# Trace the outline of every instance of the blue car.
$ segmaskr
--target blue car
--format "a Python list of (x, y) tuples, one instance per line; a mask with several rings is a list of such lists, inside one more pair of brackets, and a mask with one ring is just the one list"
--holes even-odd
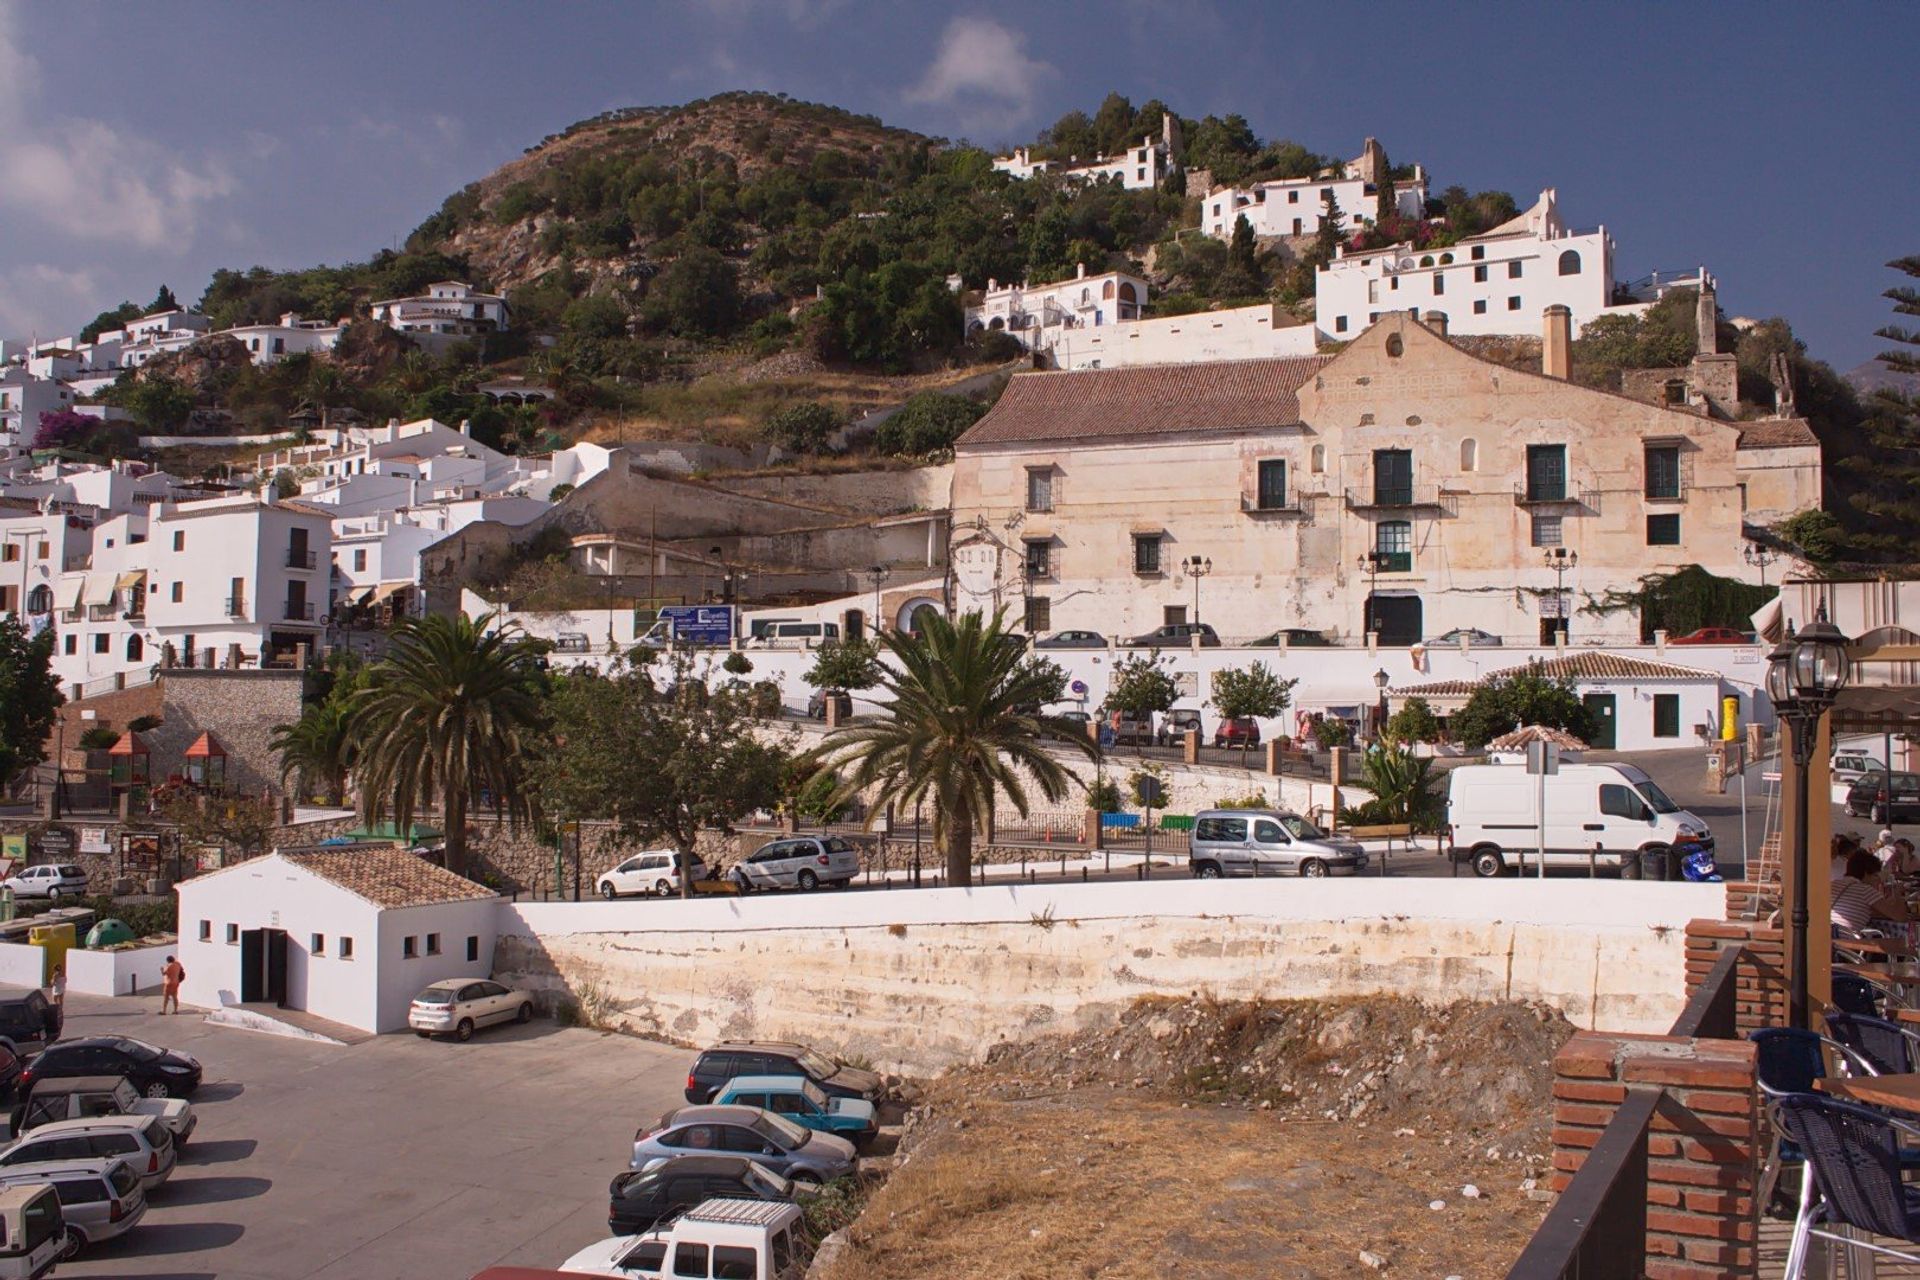
[(865, 1099), (833, 1097), (802, 1075), (785, 1076), (740, 1076), (728, 1081), (714, 1099), (714, 1105), (735, 1105), (761, 1108), (810, 1129), (841, 1137), (863, 1146), (878, 1132), (875, 1105)]

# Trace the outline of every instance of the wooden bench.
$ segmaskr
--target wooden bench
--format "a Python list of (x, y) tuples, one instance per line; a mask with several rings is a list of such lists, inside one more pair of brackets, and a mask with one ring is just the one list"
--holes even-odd
[(1411, 823), (1362, 825), (1350, 827), (1347, 834), (1355, 840), (1383, 839), (1404, 841), (1410, 848), (1413, 843), (1413, 833)]

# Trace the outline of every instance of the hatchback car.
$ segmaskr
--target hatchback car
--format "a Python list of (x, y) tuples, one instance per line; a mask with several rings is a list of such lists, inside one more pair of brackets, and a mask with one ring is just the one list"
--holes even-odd
[(124, 1076), (138, 1092), (149, 1098), (184, 1097), (192, 1095), (202, 1081), (202, 1065), (191, 1056), (167, 1050), (130, 1037), (108, 1036), (61, 1041), (50, 1046), (27, 1064), (21, 1086), (30, 1092), (40, 1081), (57, 1078), (111, 1076)]
[(1334, 874), (1358, 874), (1366, 868), (1369, 856), (1356, 841), (1327, 835), (1304, 817), (1280, 810), (1215, 810), (1196, 813), (1190, 844), (1190, 867), (1195, 876), (1204, 879), (1235, 875), (1296, 875), (1313, 879)]
[(78, 1076), (43, 1080), (34, 1084), (13, 1117), (13, 1132), (18, 1135), (50, 1123), (75, 1119), (120, 1116), (154, 1116), (169, 1128), (176, 1149), (184, 1147), (196, 1128), (198, 1118), (189, 1102), (172, 1097), (145, 1097), (123, 1076)]
[(685, 1155), (672, 1157), (646, 1171), (627, 1170), (616, 1175), (610, 1184), (608, 1225), (612, 1233), (626, 1235), (641, 1233), (712, 1197), (785, 1202), (793, 1201), (796, 1190), (793, 1183), (743, 1155)]
[(1433, 638), (1427, 642), (1431, 646), (1447, 646), (1456, 647), (1464, 643), (1470, 647), (1503, 647), (1503, 641), (1501, 637), (1476, 628), (1456, 628)]
[(422, 1038), (438, 1035), (450, 1035), (462, 1042), (469, 1041), (477, 1028), (509, 1022), (527, 1023), (532, 1017), (533, 998), (529, 993), (511, 989), (491, 980), (469, 979), (451, 979), (432, 984), (415, 997), (410, 1006), (408, 1017), (409, 1026)]
[(877, 1135), (877, 1115), (875, 1105), (865, 1099), (832, 1097), (803, 1076), (742, 1076), (727, 1082), (713, 1100), (715, 1105), (740, 1105), (768, 1110), (807, 1128), (843, 1137), (861, 1147)]
[(1222, 720), (1213, 734), (1213, 744), (1217, 748), (1258, 746), (1262, 740), (1257, 720), (1252, 717), (1235, 717)]
[(1330, 647), (1333, 642), (1323, 631), (1305, 628), (1284, 628), (1250, 642), (1250, 647), (1275, 647), (1284, 642), (1289, 647)]
[(1100, 633), (1088, 630), (1061, 630), (1035, 642), (1034, 647), (1038, 649), (1104, 649), (1108, 646), (1107, 638)]
[(1682, 636), (1669, 638), (1667, 643), (1671, 645), (1723, 645), (1746, 644), (1750, 642), (1750, 635), (1730, 627), (1704, 627)]
[(68, 1242), (62, 1259), (70, 1258), (91, 1245), (126, 1234), (141, 1220), (148, 1206), (139, 1174), (122, 1157), (96, 1157), (21, 1165), (0, 1169), (0, 1187), (51, 1185), (56, 1189), (66, 1226)]
[(53, 902), (87, 896), (89, 878), (85, 869), (77, 864), (45, 864), (26, 867), (0, 884), (12, 890), (16, 898), (43, 898)]
[(0, 1000), (0, 1045), (22, 1055), (35, 1051), (58, 1039), (63, 1027), (63, 1009), (53, 1004), (41, 990), (34, 989), (17, 998)]
[(164, 1183), (176, 1167), (178, 1151), (169, 1129), (159, 1117), (148, 1115), (117, 1115), (58, 1121), (38, 1127), (0, 1150), (0, 1169), (51, 1161), (117, 1157), (124, 1158), (140, 1177), (145, 1188), (150, 1191)]
[(635, 1135), (631, 1167), (643, 1172), (677, 1155), (714, 1153), (743, 1155), (796, 1183), (822, 1184), (854, 1172), (857, 1157), (852, 1143), (840, 1137), (814, 1131), (762, 1109), (739, 1106), (692, 1106), (665, 1113), (656, 1126), (640, 1129)]
[(680, 874), (683, 867), (688, 868), (693, 883), (709, 878), (709, 869), (699, 856), (680, 854), (672, 850), (655, 850), (634, 855), (602, 875), (596, 883), (597, 891), (609, 901), (624, 895), (649, 894), (664, 897), (680, 893)]
[(1191, 709), (1175, 709), (1165, 713), (1154, 735), (1155, 742), (1162, 747), (1178, 745), (1184, 742), (1184, 736), (1189, 730), (1204, 732), (1203, 720), (1200, 711)]
[(861, 1098), (876, 1104), (882, 1096), (885, 1084), (877, 1073), (844, 1064), (823, 1053), (793, 1042), (751, 1041), (722, 1041), (700, 1054), (688, 1076), (684, 1096), (692, 1103), (708, 1103), (726, 1082), (738, 1076), (804, 1076), (831, 1097)]
[(811, 891), (824, 884), (842, 889), (859, 875), (860, 867), (858, 851), (852, 843), (839, 836), (806, 836), (771, 841), (735, 865), (731, 873), (732, 882), (743, 892), (788, 888)]
[(1850, 816), (1859, 817), (1882, 823), (1899, 823), (1920, 821), (1920, 774), (1905, 772), (1862, 774), (1848, 789), (1844, 808)]
[(1211, 624), (1195, 623), (1177, 623), (1164, 625), (1152, 631), (1132, 638), (1128, 643), (1135, 646), (1189, 645), (1197, 635), (1201, 647), (1220, 647), (1221, 641)]

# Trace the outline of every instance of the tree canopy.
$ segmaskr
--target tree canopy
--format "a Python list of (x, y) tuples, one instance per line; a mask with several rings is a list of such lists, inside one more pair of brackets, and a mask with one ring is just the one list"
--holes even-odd
[(1533, 670), (1524, 670), (1505, 676), (1489, 678), (1476, 688), (1463, 708), (1448, 719), (1452, 737), (1469, 749), (1479, 749), (1493, 739), (1522, 726), (1533, 725), (1562, 729), (1587, 742), (1594, 734), (1593, 720), (1570, 679), (1550, 679)]
[(16, 614), (0, 616), (0, 708), (6, 708), (0, 719), (0, 788), (12, 782), (16, 776), (46, 759), (44, 743), (53, 730), (58, 707), (65, 701), (51, 667), (55, 632), (47, 627), (30, 636)]

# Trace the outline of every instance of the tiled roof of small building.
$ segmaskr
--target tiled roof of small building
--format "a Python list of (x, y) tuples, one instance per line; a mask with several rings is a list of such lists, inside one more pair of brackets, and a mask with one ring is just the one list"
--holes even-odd
[(960, 446), (1023, 442), (1059, 442), (1172, 433), (1269, 428), (1299, 424), (1298, 390), (1328, 362), (1326, 357), (1291, 357), (1130, 368), (1016, 374), (993, 408), (958, 440)]
[(498, 896), (494, 891), (402, 850), (383, 848), (340, 849), (287, 852), (280, 856), (334, 884), (381, 907), (406, 907), (460, 901), (489, 899)]
[(1479, 682), (1460, 679), (1452, 679), (1412, 687), (1392, 689), (1392, 695), (1397, 698), (1417, 697), (1441, 697), (1468, 696), (1479, 687)]
[(1547, 742), (1566, 750), (1583, 750), (1589, 745), (1576, 736), (1559, 729), (1540, 725), (1527, 725), (1495, 738), (1486, 744), (1489, 749), (1507, 751), (1520, 749), (1535, 741)]
[(1582, 651), (1559, 657), (1509, 668), (1493, 673), (1497, 677), (1509, 677), (1533, 670), (1547, 679), (1602, 680), (1641, 679), (1718, 679), (1716, 672), (1601, 651)]
[(1738, 423), (1737, 448), (1745, 449), (1814, 446), (1819, 444), (1818, 438), (1804, 419), (1779, 419)]

